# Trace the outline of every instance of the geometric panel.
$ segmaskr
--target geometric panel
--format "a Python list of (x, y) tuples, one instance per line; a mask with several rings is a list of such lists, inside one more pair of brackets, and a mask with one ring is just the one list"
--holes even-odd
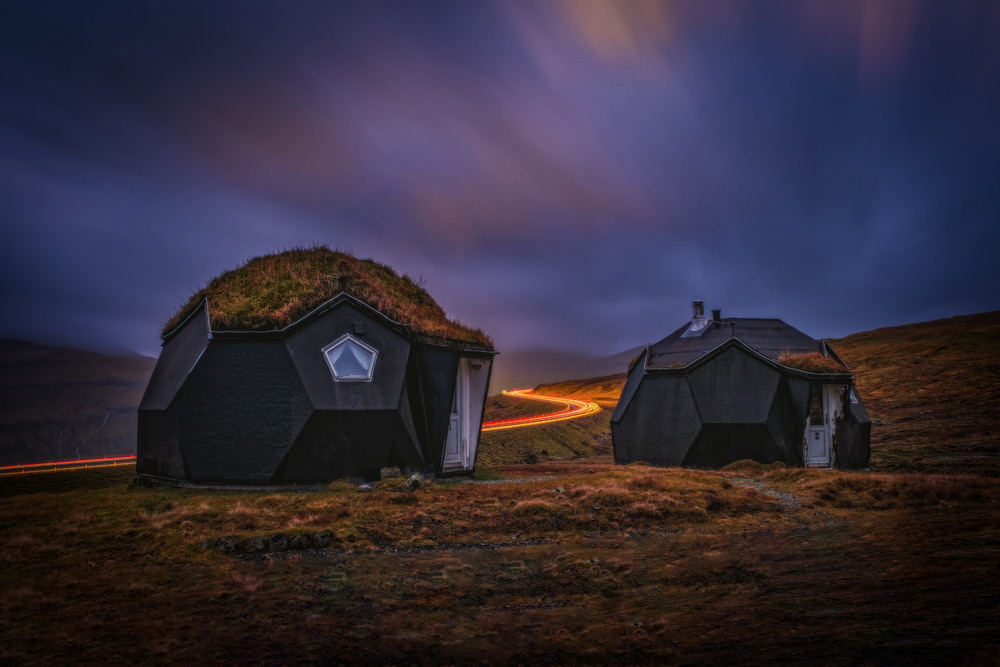
[(717, 355), (689, 374), (692, 395), (704, 424), (736, 424), (765, 423), (782, 374), (736, 346), (732, 346)]
[(784, 461), (782, 453), (775, 443), (766, 425), (762, 424), (705, 424), (698, 437), (681, 465), (700, 468), (719, 468), (739, 460), (749, 459), (765, 464), (777, 461)]
[(183, 386), (171, 408), (178, 420), (178, 438), (191, 481), (267, 484), (312, 412), (311, 405), (284, 344), (279, 340), (229, 341), (213, 340)]
[(620, 421), (632, 400), (644, 375), (643, 366), (647, 352), (645, 349), (635, 362), (631, 373), (629, 373), (626, 383), (620, 395), (617, 405), (611, 417), (611, 422), (616, 422)]
[[(376, 317), (345, 301), (334, 306), (283, 340), (314, 409), (322, 410), (398, 410), (407, 378), (407, 367), (411, 346), (404, 336), (388, 327)], [(330, 361), (336, 361), (337, 371), (345, 377), (338, 378)], [(349, 345), (334, 349), (337, 344), (349, 341)], [(336, 356), (332, 360), (324, 350), (331, 352)]]
[[(686, 378), (682, 375), (645, 374), (618, 423), (612, 423), (613, 442), (615, 461), (623, 463), (640, 461), (659, 466), (675, 466), (680, 465), (699, 430), (700, 424), (697, 411)], [(642, 375), (642, 369), (636, 368), (632, 372)]]
[(370, 382), (373, 374), (378, 352), (372, 347), (359, 340), (350, 334), (345, 334), (321, 350), (334, 376), (335, 381), (355, 381)]
[(843, 418), (837, 422), (835, 433), (835, 446), (837, 450), (837, 462), (840, 468), (860, 469), (868, 466), (870, 457), (870, 436), (872, 424), (862, 403), (856, 397), (855, 393), (848, 402), (849, 407)]
[(770, 433), (776, 444), (783, 453), (782, 459), (786, 464), (799, 466), (803, 464), (802, 453), (807, 417), (805, 404), (801, 396), (795, 396), (790, 386), (794, 386), (798, 389), (805, 388), (805, 397), (808, 398), (808, 382), (795, 378), (783, 377), (769, 414), (767, 423)]
[(208, 310), (201, 305), (173, 334), (163, 345), (156, 365), (140, 404), (140, 410), (166, 410), (183, 384), (208, 345), (209, 337)]
[(404, 470), (425, 471), (425, 463), (411, 431), (398, 411), (315, 411), (301, 431), (271, 480), (272, 483), (309, 482), (324, 482), (343, 477), (358, 477), (377, 480), (381, 468), (397, 466)]

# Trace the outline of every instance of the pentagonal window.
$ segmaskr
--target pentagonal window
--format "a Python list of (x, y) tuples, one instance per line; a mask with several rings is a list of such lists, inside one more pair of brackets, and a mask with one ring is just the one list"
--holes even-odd
[(371, 381), (378, 351), (349, 334), (346, 334), (322, 349), (323, 353), (336, 381), (350, 381), (367, 382)]

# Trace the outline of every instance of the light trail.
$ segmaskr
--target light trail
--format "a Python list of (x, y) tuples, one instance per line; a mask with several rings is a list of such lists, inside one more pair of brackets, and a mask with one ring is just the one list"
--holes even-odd
[(84, 459), (79, 459), (51, 462), (0, 466), (0, 476), (14, 475), (62, 470), (95, 468), (131, 464), (135, 462), (136, 456), (127, 456)]
[(579, 418), (598, 412), (601, 408), (595, 403), (560, 397), (534, 394), (531, 389), (521, 389), (510, 391), (504, 391), (503, 395), (564, 405), (564, 409), (556, 412), (533, 416), (483, 422), (481, 431), (486, 432), (531, 426), (559, 422)]

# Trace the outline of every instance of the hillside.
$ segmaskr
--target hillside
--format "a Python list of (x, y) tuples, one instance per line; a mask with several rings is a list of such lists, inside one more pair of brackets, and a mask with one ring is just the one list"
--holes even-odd
[(606, 356), (595, 356), (569, 351), (540, 349), (503, 351), (495, 360), (491, 379), (491, 393), (498, 393), (502, 391), (536, 386), (543, 383), (559, 382), (568, 378), (591, 378), (624, 372), (632, 359), (641, 351), (641, 347)]
[(945, 472), (974, 472), (1000, 476), (1000, 311), (862, 332), (829, 342), (855, 374), (859, 390), (874, 421), (872, 436), (872, 470), (884, 471)]
[[(879, 472), (954, 472), (1000, 476), (1000, 311), (880, 329), (851, 335), (829, 342), (855, 375), (860, 393), (873, 419), (871, 470)], [(615, 375), (550, 383), (537, 387), (541, 393), (595, 401), (608, 409), (587, 419), (587, 439), (593, 446), (583, 446), (583, 438), (576, 438), (575, 457), (610, 452), (608, 420), (624, 384), (625, 373)], [(565, 436), (550, 426), (533, 429), (529, 439), (517, 440), (511, 434), (486, 434), (482, 456), (492, 463), (513, 463), (523, 461), (530, 453), (564, 451)], [(505, 419), (503, 411), (487, 403), (487, 419)]]
[(16, 340), (1, 340), (0, 345), (0, 449), (0, 465), (128, 454), (134, 454), (137, 408), (156, 359), (139, 356), (110, 356)]

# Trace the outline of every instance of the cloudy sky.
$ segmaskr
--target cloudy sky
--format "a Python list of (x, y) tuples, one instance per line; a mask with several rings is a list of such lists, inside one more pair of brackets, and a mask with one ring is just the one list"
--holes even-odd
[(456, 0), (452, 2), (249, 2), (0, 0), (0, 335), (89, 348), (158, 352), (158, 329), (196, 288), (254, 255), (317, 242), (377, 259), (419, 279), (452, 316), (492, 334), (501, 350), (559, 347), (607, 355), (658, 339), (683, 323), (696, 297), (732, 316), (776, 316), (818, 338), (1000, 307), (1000, 4), (994, 1), (660, 0)]

